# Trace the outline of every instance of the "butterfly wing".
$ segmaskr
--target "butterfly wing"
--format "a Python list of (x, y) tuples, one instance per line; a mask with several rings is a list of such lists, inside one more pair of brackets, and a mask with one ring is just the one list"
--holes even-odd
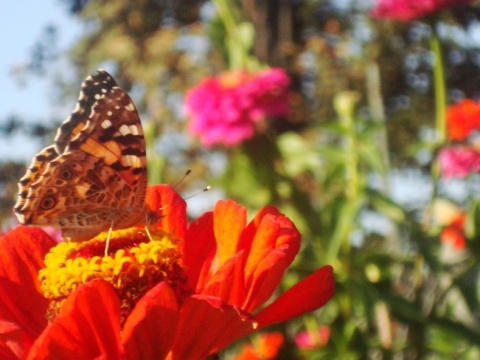
[(14, 208), (15, 213), (19, 219), (19, 220), (23, 225), (25, 223), (25, 219), (23, 219), (21, 211), (26, 205), (28, 197), (28, 194), (33, 184), (38, 181), (39, 177), (42, 175), (50, 161), (54, 160), (58, 155), (54, 145), (52, 145), (45, 148), (38, 153), (33, 159), (26, 173), (20, 180), (18, 184), (19, 188), (18, 200)]
[(55, 147), (58, 153), (63, 153), (65, 149), (72, 139), (76, 137), (79, 132), (90, 133), (93, 131), (93, 127), (88, 127), (88, 121), (92, 112), (94, 104), (103, 97), (109, 95), (113, 88), (118, 87), (113, 77), (103, 70), (99, 70), (97, 75), (89, 76), (82, 84), (76, 107), (70, 116), (59, 126), (54, 142)]
[[(85, 240), (109, 228), (113, 222), (115, 228), (125, 228), (141, 222), (144, 216), (144, 203), (147, 181), (144, 135), (139, 116), (132, 101), (124, 91), (115, 86), (111, 88), (99, 88), (101, 95), (96, 97), (88, 118), (75, 118), (76, 123), (69, 125), (62, 124), (57, 134), (56, 144), (43, 149), (34, 159), (31, 167), (20, 181), (19, 199), (14, 209), (20, 223), (35, 225), (54, 225), (62, 228), (64, 236), (75, 240)], [(102, 82), (92, 76), (92, 84), (101, 82), (107, 86), (112, 82)], [(61, 153), (57, 153), (57, 148), (64, 149)], [(105, 77), (101, 72), (98, 76)]]

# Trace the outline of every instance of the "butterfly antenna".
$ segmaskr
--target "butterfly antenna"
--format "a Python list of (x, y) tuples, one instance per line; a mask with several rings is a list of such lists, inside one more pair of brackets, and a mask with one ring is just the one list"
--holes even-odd
[(204, 189), (198, 192), (184, 198), (184, 200), (187, 200), (192, 198), (204, 192), (206, 192), (210, 190), (211, 188), (211, 186), (206, 186)]
[(187, 169), (187, 170), (178, 182), (174, 185), (174, 189), (177, 189), (178, 187), (192, 171), (191, 169)]

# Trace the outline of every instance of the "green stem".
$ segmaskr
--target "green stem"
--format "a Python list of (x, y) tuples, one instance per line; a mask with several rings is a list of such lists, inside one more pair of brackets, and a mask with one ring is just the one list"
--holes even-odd
[(443, 64), (442, 53), (440, 42), (436, 34), (431, 37), (430, 44), (434, 57), (434, 65), (433, 70), (434, 86), (435, 98), (436, 118), (435, 125), (437, 136), (437, 144), (440, 145), (444, 143), (446, 139), (446, 89)]
[[(434, 81), (435, 105), (435, 122), (436, 138), (435, 151), (446, 142), (446, 88), (442, 55), (441, 45), (437, 35), (434, 33), (430, 40), (431, 49), (434, 55), (433, 79)], [(440, 165), (439, 165), (438, 156), (433, 162), (431, 172), (433, 187), (431, 199), (429, 206), (427, 210), (425, 225), (429, 228), (435, 198), (437, 197), (438, 191), (438, 184), (440, 176)]]
[(339, 121), (342, 127), (344, 135), (344, 152), (346, 156), (345, 171), (345, 177), (346, 185), (345, 194), (347, 199), (350, 200), (354, 199), (358, 196), (359, 182), (358, 165), (357, 138), (356, 140), (354, 113), (355, 105), (358, 100), (358, 94), (351, 92), (346, 92), (337, 96), (335, 105), (339, 117)]
[(212, 1), (218, 12), (219, 17), (221, 18), (227, 32), (230, 37), (234, 37), (236, 34), (236, 21), (231, 7), (226, 0), (212, 0)]
[(342, 128), (343, 140), (343, 152), (345, 155), (344, 179), (345, 183), (345, 198), (337, 214), (336, 224), (326, 253), (329, 263), (334, 262), (338, 257), (339, 252), (343, 248), (347, 255), (350, 250), (349, 236), (353, 228), (354, 220), (358, 213), (363, 202), (363, 198), (361, 192), (361, 178), (359, 172), (359, 166), (358, 143), (355, 127), (355, 117), (354, 119), (355, 106), (359, 99), (359, 95), (354, 92), (346, 92), (338, 93), (334, 100), (334, 107), (338, 115), (339, 122)]

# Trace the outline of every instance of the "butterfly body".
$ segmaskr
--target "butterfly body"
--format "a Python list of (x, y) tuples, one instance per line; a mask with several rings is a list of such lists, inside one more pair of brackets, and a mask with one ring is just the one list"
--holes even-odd
[(147, 182), (146, 153), (143, 131), (138, 113), (128, 94), (118, 87), (112, 77), (104, 71), (100, 70), (97, 75), (88, 77), (82, 85), (78, 103), (72, 115), (59, 127), (54, 143), (40, 151), (34, 158), (26, 174), (19, 182), (19, 196), (14, 211), (20, 223), (27, 225), (55, 226), (61, 229), (64, 238), (74, 241), (88, 240), (103, 231), (143, 225), (155, 216), (145, 205)]

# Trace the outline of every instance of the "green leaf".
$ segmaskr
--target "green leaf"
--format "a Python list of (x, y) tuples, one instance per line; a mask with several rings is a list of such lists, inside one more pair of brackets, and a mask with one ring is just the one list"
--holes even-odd
[(278, 147), (283, 159), (284, 165), (284, 170), (287, 176), (292, 178), (306, 171), (318, 172), (322, 165), (320, 157), (312, 144), (312, 143), (305, 141), (303, 137), (295, 133), (285, 133), (278, 137), (277, 142)]
[(420, 309), (416, 303), (411, 302), (404, 298), (390, 292), (381, 293), (381, 297), (387, 304), (395, 315), (400, 318), (407, 321), (415, 323), (424, 323), (426, 320)]

